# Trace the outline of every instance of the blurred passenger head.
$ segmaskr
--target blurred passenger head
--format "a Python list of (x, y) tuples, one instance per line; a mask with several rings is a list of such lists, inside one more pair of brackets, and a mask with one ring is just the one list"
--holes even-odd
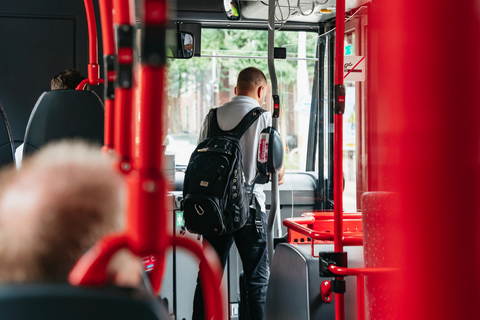
[(103, 236), (123, 229), (124, 209), (124, 183), (122, 177), (113, 170), (109, 158), (102, 154), (98, 146), (94, 147), (82, 142), (70, 142), (56, 142), (43, 148), (25, 161), (21, 169), (17, 171), (12, 167), (0, 172), (0, 282), (50, 281), (66, 280), (69, 272), (79, 258)]
[(69, 89), (74, 90), (85, 78), (80, 72), (72, 68), (70, 68), (60, 72), (59, 74), (55, 75), (51, 81), (51, 90)]

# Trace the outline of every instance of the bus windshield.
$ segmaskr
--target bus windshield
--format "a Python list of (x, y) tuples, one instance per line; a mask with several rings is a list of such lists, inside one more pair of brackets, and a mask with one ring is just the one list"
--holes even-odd
[[(238, 73), (244, 68), (252, 66), (262, 69), (269, 80), (267, 61), (267, 30), (206, 29), (202, 29), (201, 56), (186, 60), (169, 59), (168, 90), (169, 117), (168, 132), (166, 139), (167, 151), (174, 154), (177, 167), (187, 165), (190, 155), (196, 146), (201, 125), (205, 116), (211, 108), (220, 106), (234, 96), (234, 89)], [(277, 31), (275, 37), (275, 47), (286, 48), (288, 58), (281, 60), (274, 60), (278, 79), (281, 111), (280, 128), (286, 150), (284, 162), (286, 170), (295, 171), (305, 171), (305, 162), (309, 117), (316, 56), (317, 32)], [(271, 85), (269, 87), (264, 108), (271, 111)]]

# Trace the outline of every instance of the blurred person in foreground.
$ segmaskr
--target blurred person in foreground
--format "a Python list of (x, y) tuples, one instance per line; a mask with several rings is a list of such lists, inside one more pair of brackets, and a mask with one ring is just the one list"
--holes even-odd
[[(104, 235), (122, 231), (124, 227), (125, 188), (123, 178), (114, 171), (109, 157), (101, 153), (99, 146), (92, 146), (80, 141), (64, 141), (51, 144), (43, 148), (31, 157), (25, 160), (20, 170), (10, 167), (0, 171), (0, 282), (6, 283), (67, 281), (68, 274), (78, 259), (96, 243)], [(111, 261), (108, 268), (109, 281), (113, 284), (121, 286), (134, 286), (141, 282), (142, 262), (125, 249), (118, 253)]]

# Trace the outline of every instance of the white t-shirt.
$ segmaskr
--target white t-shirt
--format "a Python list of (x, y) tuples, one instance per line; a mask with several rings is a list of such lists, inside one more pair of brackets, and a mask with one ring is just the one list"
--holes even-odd
[[(258, 145), (261, 131), (272, 124), (271, 112), (264, 112), (258, 119), (245, 133), (240, 140), (240, 142), (243, 152), (243, 165), (245, 177), (248, 185), (252, 184), (256, 174), (256, 166)], [(230, 130), (236, 127), (247, 113), (254, 108), (259, 106), (258, 102), (253, 98), (246, 96), (235, 96), (228, 102), (224, 104), (217, 109), (217, 116), (218, 124), (220, 129), (226, 131)], [(262, 211), (265, 212), (265, 195), (263, 191), (263, 185), (256, 184), (254, 188), (254, 192), (260, 204)], [(202, 142), (207, 137), (208, 123), (207, 119), (204, 119), (199, 136), (198, 143)]]
[(16, 166), (17, 170), (21, 168), (22, 164), (23, 152), (24, 147), (24, 143), (23, 143), (17, 147), (15, 151), (15, 158)]

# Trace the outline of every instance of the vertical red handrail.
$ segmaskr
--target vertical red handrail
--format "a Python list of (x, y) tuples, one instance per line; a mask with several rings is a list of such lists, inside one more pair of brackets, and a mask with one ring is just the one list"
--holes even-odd
[(112, 0), (99, 0), (99, 4), (100, 10), (102, 31), (103, 47), (103, 52), (104, 56), (109, 55), (114, 55), (116, 52), (114, 35), (113, 28), (113, 5)]
[[(166, 201), (167, 189), (166, 181), (162, 173), (162, 141), (166, 120), (167, 108), (164, 96), (166, 51), (161, 46), (154, 46), (150, 56), (146, 49), (139, 69), (138, 90), (140, 98), (138, 108), (138, 136), (133, 136), (132, 105), (132, 87), (120, 83), (115, 91), (115, 103), (120, 103), (121, 125), (116, 127), (115, 134), (121, 133), (117, 138), (123, 139), (120, 149), (133, 145), (133, 140), (138, 138), (138, 155), (132, 159), (130, 154), (120, 153), (121, 157), (127, 155), (131, 158), (122, 157), (123, 163), (132, 164), (131, 170), (121, 170), (126, 173), (128, 187), (127, 212), (128, 223), (126, 233), (103, 237), (86, 255), (80, 259), (69, 276), (70, 283), (76, 285), (97, 285), (105, 283), (108, 262), (115, 252), (122, 248), (127, 247), (137, 256), (153, 255), (158, 259), (152, 286), (158, 292), (162, 280), (165, 257), (165, 250), (173, 245), (174, 237), (168, 230), (167, 216), (168, 208)], [(222, 269), (218, 258), (212, 249), (201, 247), (199, 243), (183, 238), (175, 238), (176, 245), (187, 249), (199, 258), (203, 267), (200, 275), (204, 290), (206, 315), (210, 319), (225, 320), (223, 308), (225, 303), (220, 284)], [(144, 0), (145, 41), (161, 43), (165, 40), (165, 35), (167, 24), (167, 0)], [(131, 66), (133, 62), (133, 45), (129, 48), (132, 23), (128, 0), (115, 0), (114, 5), (116, 14), (114, 20), (120, 34), (125, 30), (127, 38), (119, 41), (118, 60), (119, 64), (118, 68)]]
[(88, 80), (89, 84), (93, 85), (97, 85), (100, 83), (99, 72), (98, 58), (97, 35), (97, 31), (95, 19), (95, 14), (93, 6), (92, 0), (84, 0), (84, 4), (85, 6), (88, 26), (89, 40), (89, 55), (88, 76)]
[[(334, 246), (335, 252), (343, 252), (342, 238), (343, 228), (343, 158), (343, 113), (336, 113), (334, 119), (334, 220), (335, 218), (334, 227)], [(345, 11), (345, 0), (336, 0), (336, 27), (335, 50), (335, 85), (343, 85), (344, 55)]]
[[(343, 245), (342, 241), (343, 235), (343, 144), (343, 110), (339, 111), (337, 106), (345, 102), (345, 96), (342, 97), (338, 87), (343, 85), (344, 61), (344, 44), (345, 22), (345, 0), (336, 0), (336, 26), (335, 49), (335, 70), (334, 77), (336, 92), (336, 105), (334, 119), (334, 252), (343, 252)], [(335, 300), (336, 320), (345, 320), (344, 293), (335, 293)], [(343, 277), (337, 277), (338, 280), (343, 280)]]
[[(166, 81), (166, 53), (163, 47), (148, 48), (145, 45), (142, 49), (142, 59), (139, 69), (139, 100), (137, 126), (137, 143), (138, 153), (133, 162), (133, 168), (128, 177), (128, 181), (130, 193), (129, 198), (128, 233), (132, 240), (132, 248), (138, 255), (147, 255), (153, 252), (157, 252), (159, 266), (164, 265), (165, 249), (172, 245), (172, 236), (168, 231), (167, 215), (168, 209), (166, 201), (167, 185), (162, 172), (162, 164), (164, 160), (162, 142), (166, 133), (167, 107), (166, 100), (161, 93), (165, 89)], [(224, 303), (220, 288), (221, 267), (214, 253), (213, 260), (207, 257), (208, 249), (204, 252), (199, 244), (180, 237), (176, 239), (176, 245), (187, 249), (200, 258), (201, 262), (204, 266), (201, 270), (201, 282), (206, 285), (204, 290), (207, 318), (224, 319), (223, 310)], [(145, 0), (143, 9), (144, 41), (162, 41), (165, 35), (167, 26), (167, 2), (163, 0)], [(157, 282), (152, 284), (153, 288), (158, 289), (163, 275), (163, 270), (155, 270)]]
[(114, 149), (114, 118), (115, 120), (114, 100), (113, 87), (115, 79), (114, 63), (116, 52), (113, 28), (113, 0), (99, 0), (101, 19), (103, 46), (103, 51), (105, 62), (105, 96), (104, 94), (105, 101), (104, 134), (104, 151), (109, 151)]
[[(399, 206), (391, 209), (396, 224), (378, 224), (397, 236), (392, 243), (396, 253), (392, 260), (400, 266), (401, 273), (384, 284), (397, 293), (392, 302), (398, 305), (398, 319), (421, 320), (480, 319), (480, 270), (480, 238), (478, 234), (480, 205), (479, 197), (480, 191), (480, 125), (479, 91), (480, 85), (480, 9), (478, 0), (463, 1), (454, 10), (433, 0), (399, 0), (395, 1), (372, 1), (373, 14), (369, 18), (369, 32), (378, 43), (371, 46), (374, 50), (369, 66), (373, 70), (368, 87), (372, 108), (367, 111), (379, 114), (369, 128), (384, 136), (385, 145), (381, 144), (382, 155), (375, 155), (378, 164), (369, 167), (368, 171), (393, 180), (382, 183), (399, 193)], [(451, 276), (456, 280), (453, 284), (458, 297), (449, 295), (448, 302), (443, 303), (445, 295), (445, 281), (439, 280)], [(391, 310), (381, 305), (377, 319), (392, 318)], [(464, 267), (452, 268), (451, 262), (459, 259)], [(446, 22), (455, 28), (443, 28)], [(424, 65), (437, 66), (425, 69)]]
[[(118, 79), (120, 76), (119, 72), (120, 68), (133, 70), (133, 33), (132, 39), (125, 41), (128, 43), (117, 43), (117, 79), (115, 89), (115, 103), (114, 107), (115, 111), (114, 116), (114, 149), (117, 156), (119, 156), (119, 168), (123, 173), (127, 173), (131, 170), (132, 164), (132, 143), (134, 135), (133, 122), (133, 93), (132, 86), (133, 79)], [(114, 25), (117, 31), (117, 38), (122, 29), (133, 29), (134, 22), (130, 10), (130, 4), (128, 0), (114, 0), (114, 15), (113, 17)]]

